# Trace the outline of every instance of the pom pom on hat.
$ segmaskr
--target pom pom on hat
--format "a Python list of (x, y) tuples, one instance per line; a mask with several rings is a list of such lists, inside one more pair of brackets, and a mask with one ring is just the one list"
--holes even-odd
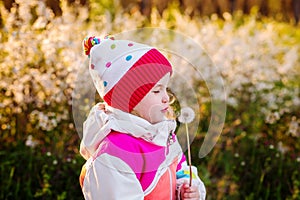
[(101, 98), (109, 105), (126, 112), (131, 112), (133, 109), (154, 86), (166, 73), (172, 73), (172, 67), (168, 60), (156, 49), (150, 46), (126, 40), (115, 40), (113, 36), (107, 36), (102, 40), (96, 37), (88, 37), (84, 39), (83, 44), (85, 54), (89, 56), (90, 60), (89, 69), (94, 84)]
[(88, 56), (90, 55), (90, 51), (92, 47), (98, 44), (100, 44), (100, 39), (95, 37), (95, 36), (91, 37), (86, 37), (83, 41), (83, 46), (85, 55), (89, 55)]

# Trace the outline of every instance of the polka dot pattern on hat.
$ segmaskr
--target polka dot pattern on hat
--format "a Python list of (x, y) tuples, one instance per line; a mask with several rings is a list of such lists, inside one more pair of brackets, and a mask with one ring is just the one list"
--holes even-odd
[(104, 38), (105, 39), (115, 40), (114, 36), (110, 35), (106, 35)]
[(106, 87), (108, 83), (106, 82), (108, 81), (104, 81), (103, 83), (104, 87)]
[(127, 55), (129, 56), (126, 56), (125, 60), (126, 58), (126, 61), (130, 61), (132, 59), (132, 55)]
[(111, 47), (111, 49), (115, 49), (116, 48), (116, 44), (112, 44)]
[(90, 37), (84, 40), (84, 49), (86, 54), (89, 55), (90, 61), (90, 65), (89, 70), (95, 86), (101, 98), (109, 105), (127, 112), (130, 112), (141, 99), (162, 76), (167, 73), (172, 71), (171, 65), (163, 55), (159, 51), (152, 47), (147, 45), (126, 40), (116, 40), (111, 36), (107, 36), (103, 39), (99, 39), (94, 37)]
[(107, 67), (107, 68), (111, 66), (111, 62), (107, 62), (105, 66)]

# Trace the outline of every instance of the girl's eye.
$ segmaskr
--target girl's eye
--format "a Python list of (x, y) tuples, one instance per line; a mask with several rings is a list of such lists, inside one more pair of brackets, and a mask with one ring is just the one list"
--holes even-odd
[(158, 90), (154, 90), (153, 93), (157, 94), (157, 93), (161, 92)]

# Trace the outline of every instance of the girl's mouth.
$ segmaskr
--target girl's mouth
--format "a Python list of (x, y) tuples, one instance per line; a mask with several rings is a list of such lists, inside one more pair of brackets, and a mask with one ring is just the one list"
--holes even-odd
[(165, 108), (160, 111), (164, 112), (167, 112), (168, 111), (168, 107)]

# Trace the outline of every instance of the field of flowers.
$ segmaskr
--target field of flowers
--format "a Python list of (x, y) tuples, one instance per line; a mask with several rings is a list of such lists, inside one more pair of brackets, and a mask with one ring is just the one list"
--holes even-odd
[[(52, 12), (40, 0), (26, 1), (18, 0), (19, 6), (7, 12), (0, 3), (2, 26), (0, 30), (0, 125), (0, 199), (83, 199), (78, 181), (78, 177), (84, 160), (79, 156), (80, 129), (74, 121), (73, 113), (74, 107), (87, 112), (91, 103), (88, 94), (74, 94), (77, 79), (88, 71), (84, 70), (87, 59), (82, 52), (81, 42), (86, 35), (96, 35), (117, 34), (121, 32), (146, 27), (156, 27), (176, 31), (185, 35), (200, 44), (218, 69), (223, 79), (227, 97), (226, 104), (227, 108), (225, 123), (222, 133), (212, 151), (203, 158), (199, 159), (198, 152), (208, 127), (211, 114), (210, 92), (202, 79), (192, 81), (194, 90), (198, 93), (201, 113), (199, 130), (192, 144), (193, 159), (207, 188), (207, 199), (300, 199), (300, 44), (300, 28), (289, 24), (275, 21), (267, 18), (257, 20), (255, 12), (248, 16), (238, 13), (234, 15), (224, 13), (223, 20), (214, 15), (206, 18), (191, 18), (180, 13), (174, 6), (167, 9), (162, 16), (153, 11), (149, 20), (136, 11), (130, 15), (122, 12), (118, 7), (113, 11), (90, 12), (84, 7), (69, 7), (62, 3), (63, 15), (55, 18)], [(208, 67), (202, 71), (203, 77), (212, 77), (211, 71)], [(84, 99), (85, 104), (81, 106), (73, 103), (76, 98)], [(180, 44), (183, 51), (189, 51), (189, 44)], [(147, 40), (156, 40), (151, 37)], [(212, 93), (218, 97), (217, 92)]]

